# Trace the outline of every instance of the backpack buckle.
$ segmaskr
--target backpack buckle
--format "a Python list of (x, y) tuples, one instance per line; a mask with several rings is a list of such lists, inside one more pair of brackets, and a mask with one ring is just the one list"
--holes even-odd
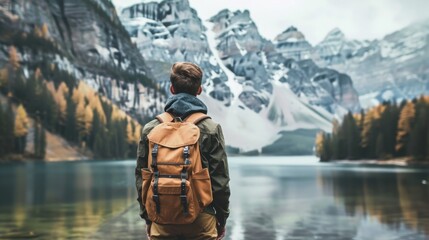
[(176, 122), (183, 122), (182, 118), (180, 117), (174, 117), (173, 121)]

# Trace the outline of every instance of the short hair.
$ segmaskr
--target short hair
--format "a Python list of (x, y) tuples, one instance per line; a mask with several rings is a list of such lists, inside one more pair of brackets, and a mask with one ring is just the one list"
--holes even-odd
[(203, 72), (199, 66), (193, 63), (187, 62), (177, 62), (172, 65), (170, 76), (170, 80), (176, 94), (177, 93), (187, 93), (192, 95), (196, 95), (200, 86), (201, 86), (202, 80)]

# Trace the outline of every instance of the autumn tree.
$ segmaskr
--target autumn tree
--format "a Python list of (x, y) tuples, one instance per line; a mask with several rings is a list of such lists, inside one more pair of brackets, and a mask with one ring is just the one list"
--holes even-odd
[(415, 116), (415, 108), (414, 103), (411, 102), (407, 102), (405, 106), (402, 109), (400, 113), (397, 130), (398, 129), (396, 137), (396, 144), (395, 148), (398, 155), (403, 156), (406, 154), (409, 135), (410, 135)]
[(316, 156), (320, 158), (322, 156), (323, 152), (323, 144), (325, 139), (324, 138), (324, 132), (318, 132), (316, 136), (315, 144)]
[(14, 133), (16, 145), (16, 152), (21, 153), (23, 153), (25, 149), (26, 141), (26, 136), (28, 132), (29, 124), (29, 122), (26, 111), (22, 104), (20, 104), (16, 110), (15, 122), (14, 127)]
[(41, 36), (45, 39), (49, 39), (50, 35), (48, 27), (46, 23), (45, 22), (42, 26), (41, 31)]
[(12, 69), (15, 71), (20, 67), (20, 59), (18, 55), (18, 53), (15, 47), (14, 46), (10, 46), (9, 49), (9, 63)]

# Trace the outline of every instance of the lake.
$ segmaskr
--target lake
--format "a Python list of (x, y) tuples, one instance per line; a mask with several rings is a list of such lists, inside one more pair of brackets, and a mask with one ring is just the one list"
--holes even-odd
[[(330, 239), (379, 240), (396, 239), (429, 239), (429, 170), (399, 167), (326, 164), (318, 163), (315, 157), (229, 157), (231, 180), (231, 215), (228, 223), (226, 240), (257, 239), (269, 240)], [(134, 182), (134, 173), (135, 161), (82, 161), (52, 163), (32, 162), (0, 165), (0, 239), (145, 239), (144, 222), (139, 219)]]

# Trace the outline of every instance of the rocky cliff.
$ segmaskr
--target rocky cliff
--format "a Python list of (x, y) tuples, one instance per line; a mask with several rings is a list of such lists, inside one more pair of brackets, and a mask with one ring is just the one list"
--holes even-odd
[(18, 52), (21, 57), (24, 68), (29, 71), (34, 71), (34, 67), (43, 64), (51, 64), (73, 75), (77, 79), (83, 80), (102, 94), (106, 96), (128, 112), (132, 111), (142, 116), (149, 113), (147, 109), (151, 109), (152, 114), (156, 113), (155, 101), (145, 97), (151, 92), (150, 88), (156, 88), (156, 84), (151, 81), (152, 75), (143, 58), (136, 49), (136, 47), (131, 41), (128, 33), (119, 20), (114, 6), (109, 0), (79, 0), (73, 1), (55, 0), (28, 1), (24, 0), (0, 0), (0, 35), (1, 39), (0, 50), (0, 66), (7, 62), (9, 45), (18, 45)]

